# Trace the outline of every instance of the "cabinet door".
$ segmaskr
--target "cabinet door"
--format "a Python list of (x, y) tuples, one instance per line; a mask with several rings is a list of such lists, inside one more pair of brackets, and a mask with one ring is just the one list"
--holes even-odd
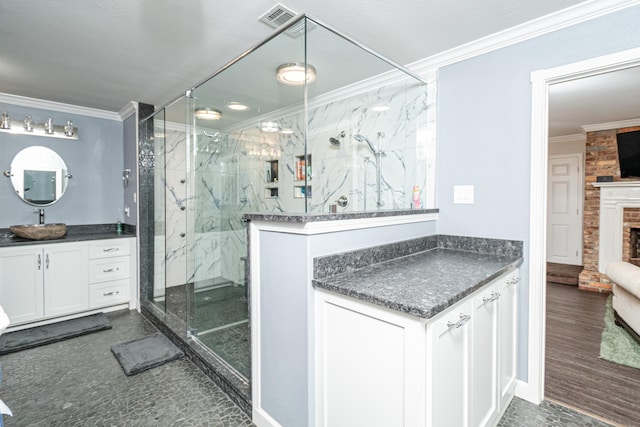
[(472, 316), (472, 303), (468, 301), (450, 310), (443, 315), (428, 323), (427, 332), (427, 425), (434, 427), (463, 427), (468, 426), (470, 338), (474, 320)]
[(44, 295), (45, 317), (58, 316), (88, 310), (88, 251), (86, 242), (71, 243), (44, 245)]
[(500, 284), (499, 291), (501, 295), (499, 303), (499, 362), (500, 360), (499, 375), (500, 411), (503, 411), (511, 400), (514, 394), (516, 371), (516, 330), (517, 284), (520, 279), (518, 273), (518, 269), (507, 276)]
[(10, 326), (22, 323), (41, 319), (44, 315), (43, 306), (43, 255), (42, 246), (13, 247), (0, 250), (0, 303), (10, 319)]
[(424, 359), (419, 356), (425, 352), (421, 344), (425, 326), (420, 320), (387, 310), (321, 291), (316, 291), (316, 394), (316, 425), (334, 427), (366, 426), (371, 427), (411, 427), (424, 425), (424, 395), (423, 391)]
[(497, 400), (498, 396), (497, 389), (498, 349), (498, 308), (501, 298), (499, 291), (498, 282), (491, 285), (473, 298), (473, 327), (471, 359), (470, 425), (476, 427), (489, 425), (498, 413)]

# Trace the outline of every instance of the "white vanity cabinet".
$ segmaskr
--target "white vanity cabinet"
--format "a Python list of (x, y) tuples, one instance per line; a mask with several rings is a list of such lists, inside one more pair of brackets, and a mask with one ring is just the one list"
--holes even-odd
[(41, 246), (26, 246), (22, 247), (0, 248), (0, 303), (10, 319), (12, 325), (42, 319), (44, 314), (43, 263), (43, 250)]
[(88, 310), (88, 292), (86, 279), (87, 275), (87, 263), (78, 261), (87, 259), (87, 242), (73, 242), (71, 243), (57, 243), (42, 245), (43, 259), (44, 289), (44, 318), (55, 317)]
[(517, 269), (500, 277), (430, 319), (418, 318), (321, 289), (316, 289), (315, 314), (316, 318), (315, 361), (316, 426), (349, 426), (353, 425), (386, 426), (473, 427), (495, 425), (513, 397), (515, 386), (516, 303), (515, 299), (518, 274)]
[(47, 317), (59, 316), (88, 309), (86, 281), (86, 263), (79, 263), (77, 259), (87, 259), (86, 243), (80, 242), (5, 248), (0, 248), (0, 303), (9, 316), (12, 325), (38, 320)]
[(119, 238), (115, 239), (57, 243), (51, 243), (4, 247), (0, 248), (0, 303), (10, 318), (10, 327), (25, 325), (36, 322), (49, 323), (73, 315), (77, 316), (89, 311), (130, 303), (135, 274), (136, 265), (134, 256), (135, 238)]
[(131, 281), (134, 276), (132, 263), (133, 239), (110, 239), (89, 242), (89, 308), (95, 309), (128, 302), (130, 298)]

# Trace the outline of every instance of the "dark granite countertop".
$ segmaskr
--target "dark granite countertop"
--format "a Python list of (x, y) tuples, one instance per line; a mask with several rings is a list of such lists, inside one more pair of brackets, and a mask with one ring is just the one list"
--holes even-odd
[(136, 237), (135, 226), (124, 224), (122, 233), (116, 233), (116, 224), (98, 224), (94, 225), (68, 225), (66, 235), (59, 239), (45, 240), (33, 240), (21, 238), (16, 236), (7, 228), (0, 229), (0, 247), (5, 247), (31, 245), (42, 244), (59, 243), (106, 239)]
[[(518, 267), (523, 261), (521, 253), (511, 251), (490, 253), (443, 247), (442, 241), (438, 246), (415, 253), (374, 263), (358, 268), (345, 268), (340, 273), (326, 276), (316, 275), (313, 281), (314, 286), (422, 318), (430, 318), (444, 310), (498, 277)], [(434, 240), (452, 241), (450, 236), (436, 236)], [(513, 241), (505, 241), (507, 248), (514, 248)], [(494, 243), (501, 241), (489, 239), (477, 239)], [(464, 242), (470, 238), (455, 238), (456, 241)]]
[(438, 213), (440, 209), (422, 209), (408, 210), (394, 210), (368, 211), (337, 213), (333, 214), (329, 213), (298, 213), (280, 213), (276, 212), (256, 213), (248, 213), (243, 216), (244, 219), (250, 221), (265, 221), (295, 223), (304, 223), (330, 221), (386, 217)]

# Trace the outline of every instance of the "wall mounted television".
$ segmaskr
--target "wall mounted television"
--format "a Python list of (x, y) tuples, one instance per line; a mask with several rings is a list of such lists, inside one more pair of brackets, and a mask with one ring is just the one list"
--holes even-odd
[(621, 178), (632, 177), (636, 177), (640, 178), (640, 131), (631, 131), (633, 132), (618, 133), (617, 137), (618, 155), (621, 174)]

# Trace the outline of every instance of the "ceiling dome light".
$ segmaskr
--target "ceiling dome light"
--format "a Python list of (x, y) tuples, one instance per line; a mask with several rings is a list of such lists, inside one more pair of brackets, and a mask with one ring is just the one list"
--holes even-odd
[(206, 120), (218, 120), (222, 117), (222, 113), (218, 110), (210, 108), (200, 108), (195, 110), (195, 117), (199, 119)]
[(244, 111), (248, 110), (249, 107), (247, 105), (237, 102), (233, 101), (235, 102), (230, 102), (227, 104), (227, 108), (231, 110), (238, 111)]
[(278, 81), (284, 84), (299, 86), (305, 84), (305, 75), (306, 77), (306, 82), (311, 83), (315, 81), (316, 77), (316, 70), (312, 65), (308, 64), (306, 66), (306, 72), (304, 63), (286, 63), (288, 64), (283, 64), (278, 67), (276, 76)]
[(270, 121), (265, 121), (260, 123), (260, 130), (264, 132), (277, 132), (281, 129), (278, 123)]

